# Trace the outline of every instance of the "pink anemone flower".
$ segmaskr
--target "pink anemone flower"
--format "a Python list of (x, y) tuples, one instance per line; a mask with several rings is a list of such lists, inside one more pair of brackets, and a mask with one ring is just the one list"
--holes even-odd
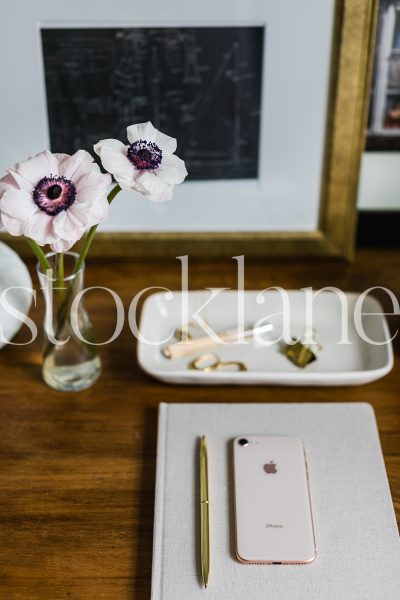
[(23, 235), (32, 239), (40, 245), (49, 244), (54, 252), (64, 252), (70, 249), (82, 236), (87, 228), (104, 221), (108, 217), (109, 205), (106, 197), (111, 183), (111, 175), (102, 173), (90, 154), (82, 149), (72, 155), (62, 154), (53, 154), (46, 150), (7, 170), (7, 174), (0, 180), (0, 217), (3, 227), (13, 236)]

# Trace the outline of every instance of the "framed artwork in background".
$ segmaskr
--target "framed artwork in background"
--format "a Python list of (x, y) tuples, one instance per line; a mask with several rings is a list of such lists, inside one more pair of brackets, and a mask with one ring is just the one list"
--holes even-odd
[(400, 152), (400, 0), (381, 0), (380, 4), (372, 85), (366, 149), (374, 151), (395, 151)]
[[(11, 141), (0, 150), (0, 167), (4, 170), (23, 155), (30, 156), (47, 147), (54, 152), (73, 152), (81, 147), (90, 151), (94, 143), (105, 138), (125, 139), (126, 125), (151, 120), (156, 127), (178, 139), (178, 155), (185, 160), (190, 175), (170, 203), (158, 205), (126, 192), (121, 193), (94, 244), (93, 253), (130, 256), (219, 255), (307, 255), (351, 258), (353, 252), (359, 163), (364, 141), (367, 99), (376, 17), (375, 0), (316, 0), (252, 1), (248, 3), (206, 0), (198, 5), (177, 0), (134, 5), (125, 0), (112, 7), (103, 0), (83, 3), (71, 0), (66, 8), (45, 0), (29, 4), (16, 0), (1, 23), (3, 41), (10, 49), (8, 57), (0, 57), (0, 70), (21, 75), (3, 94), (0, 122), (4, 136)], [(19, 28), (18, 44), (11, 31)], [(26, 18), (20, 23), (22, 6)]]
[(370, 104), (366, 146), (366, 152), (363, 154), (358, 206), (361, 211), (360, 226), (364, 231), (363, 236), (374, 244), (374, 237), (380, 237), (376, 227), (370, 227), (370, 235), (368, 235), (368, 221), (373, 222), (373, 214), (370, 218), (365, 212), (382, 213), (378, 218), (382, 224), (380, 238), (384, 241), (390, 228), (393, 232), (393, 242), (397, 237), (394, 229), (399, 227), (400, 211), (399, 177), (400, 161), (400, 0), (380, 0)]
[(84, 148), (90, 152), (97, 140), (107, 138), (126, 139), (126, 125), (133, 119), (138, 122), (152, 121), (161, 131), (170, 131), (179, 140), (179, 153), (184, 159), (189, 173), (187, 181), (253, 180), (258, 178), (262, 70), (264, 27), (186, 27), (42, 28), (41, 32), (50, 140), (51, 148), (73, 153), (75, 148)]

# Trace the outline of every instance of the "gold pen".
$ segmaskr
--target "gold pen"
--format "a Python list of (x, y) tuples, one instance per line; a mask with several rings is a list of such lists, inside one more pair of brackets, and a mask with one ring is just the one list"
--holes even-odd
[(200, 442), (199, 464), (200, 470), (200, 546), (201, 568), (201, 573), (205, 588), (207, 588), (210, 568), (210, 537), (209, 508), (208, 468), (208, 460), (207, 445), (205, 436), (203, 435)]

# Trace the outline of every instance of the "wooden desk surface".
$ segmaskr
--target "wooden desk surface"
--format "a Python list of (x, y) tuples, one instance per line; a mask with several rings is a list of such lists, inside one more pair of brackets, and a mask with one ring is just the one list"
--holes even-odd
[[(396, 363), (392, 372), (381, 380), (363, 387), (333, 388), (299, 388), (233, 387), (213, 388), (166, 386), (141, 373), (135, 362), (135, 342), (127, 324), (115, 343), (99, 348), (104, 363), (102, 379), (91, 389), (77, 394), (55, 392), (42, 383), (40, 369), (40, 343), (3, 348), (0, 354), (0, 510), (1, 516), (0, 597), (8, 600), (104, 599), (108, 600), (149, 599), (150, 591), (157, 412), (158, 402), (304, 402), (361, 401), (371, 403), (375, 409), (392, 493), (398, 518), (400, 514), (400, 404), (399, 335), (395, 342)], [(246, 288), (255, 290), (277, 285), (288, 288), (338, 286), (345, 290), (362, 291), (372, 286), (387, 286), (400, 298), (399, 251), (359, 251), (354, 265), (321, 262), (293, 261), (280, 262), (246, 261)], [(180, 284), (180, 262), (172, 258), (161, 263), (139, 261), (101, 262), (90, 260), (86, 275), (86, 286), (105, 285), (120, 293), (126, 308), (137, 292), (148, 286), (164, 286), (176, 290)], [(189, 266), (190, 288), (236, 287), (236, 262), (228, 258), (216, 261), (190, 261)], [(115, 312), (112, 297), (103, 292), (91, 292), (86, 301), (100, 342), (111, 335), (115, 324)], [(43, 301), (39, 289), (37, 306), (29, 315), (40, 325), (43, 313)], [(24, 327), (15, 340), (21, 342), (29, 340), (29, 331)], [(392, 331), (400, 327), (399, 316), (389, 318)], [(390, 305), (387, 296), (378, 294), (389, 312)]]

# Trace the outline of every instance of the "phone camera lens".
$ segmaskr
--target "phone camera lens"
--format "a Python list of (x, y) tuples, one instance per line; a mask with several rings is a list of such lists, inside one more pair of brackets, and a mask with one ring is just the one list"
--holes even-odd
[(243, 438), (241, 438), (240, 440), (239, 438), (238, 444), (243, 447), (244, 447), (248, 446), (249, 443), (247, 439)]

